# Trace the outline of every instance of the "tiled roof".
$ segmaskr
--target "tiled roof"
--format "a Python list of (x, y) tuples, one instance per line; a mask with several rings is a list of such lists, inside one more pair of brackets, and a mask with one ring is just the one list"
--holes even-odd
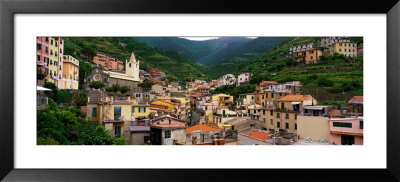
[(279, 101), (302, 101), (306, 99), (308, 97), (312, 95), (287, 95), (283, 97), (278, 100)]
[(355, 96), (347, 103), (363, 103), (363, 96)]
[(209, 131), (213, 131), (224, 130), (221, 128), (215, 127), (203, 124), (199, 124), (197, 125), (196, 125), (186, 129), (186, 133), (192, 133), (192, 132), (197, 130), (201, 130), (205, 132)]
[(271, 135), (270, 133), (266, 133), (257, 131), (254, 131), (247, 136), (249, 137), (260, 140), (264, 141), (267, 140), (269, 135)]
[(137, 132), (145, 131), (148, 132), (146, 131), (150, 132), (150, 127), (148, 126), (129, 126), (130, 130), (130, 131)]
[(187, 127), (183, 124), (160, 124), (158, 125), (153, 125), (151, 126), (162, 128), (174, 128)]
[(261, 85), (268, 84), (273, 84), (277, 85), (278, 83), (275, 81), (263, 81), (259, 84)]
[(341, 116), (340, 110), (333, 110), (329, 112), (328, 115), (328, 116), (335, 117)]

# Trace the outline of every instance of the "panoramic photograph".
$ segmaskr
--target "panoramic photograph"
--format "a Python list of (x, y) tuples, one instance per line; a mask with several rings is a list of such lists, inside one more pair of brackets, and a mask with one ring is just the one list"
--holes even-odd
[(194, 37), (36, 37), (37, 77), (37, 112), (36, 145), (42, 145), (363, 145), (363, 37)]

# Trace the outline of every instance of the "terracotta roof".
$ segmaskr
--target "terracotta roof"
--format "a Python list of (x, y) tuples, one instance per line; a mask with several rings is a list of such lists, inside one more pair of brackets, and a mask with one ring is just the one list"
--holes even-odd
[(209, 89), (203, 85), (199, 85), (195, 88), (198, 89)]
[(363, 96), (355, 96), (347, 103), (352, 103), (359, 102), (363, 103)]
[(278, 100), (279, 101), (302, 101), (306, 99), (308, 97), (312, 95), (287, 95), (283, 97)]
[(275, 81), (263, 81), (259, 84), (261, 85), (268, 84), (273, 84), (277, 85), (278, 83)]
[(192, 132), (197, 130), (201, 130), (205, 132), (209, 131), (213, 131), (224, 130), (221, 128), (215, 127), (203, 124), (199, 124), (197, 125), (196, 125), (186, 129), (186, 133), (192, 133)]
[(185, 125), (183, 124), (178, 125), (180, 124), (160, 124), (158, 125), (151, 125), (153, 126), (163, 128), (174, 128), (185, 127)]
[(254, 131), (247, 136), (249, 137), (260, 140), (264, 141), (267, 140), (269, 135), (271, 135), (270, 133), (266, 133), (257, 131)]
[(329, 116), (333, 117), (337, 117), (341, 116), (340, 110), (333, 110), (329, 112), (328, 115)]

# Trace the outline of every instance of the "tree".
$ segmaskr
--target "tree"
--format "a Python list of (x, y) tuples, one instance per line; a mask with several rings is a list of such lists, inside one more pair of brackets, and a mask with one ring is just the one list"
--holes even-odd
[(46, 78), (47, 75), (40, 70), (37, 70), (37, 80), (44, 80), (42, 79)]
[(151, 81), (145, 80), (145, 81), (139, 84), (138, 85), (138, 86), (143, 88), (145, 90), (150, 90), (152, 86), (153, 85), (155, 84)]
[(125, 93), (129, 91), (131, 91), (129, 90), (131, 89), (126, 86), (122, 86), (120, 89), (121, 94), (122, 93)]
[(89, 85), (90, 88), (94, 88), (97, 89), (105, 87), (105, 84), (103, 82), (99, 81), (93, 81), (95, 82), (91, 82)]
[(51, 102), (44, 109), (38, 110), (37, 115), (37, 145), (58, 145), (56, 144), (64, 145), (121, 145), (127, 143), (121, 138), (116, 138), (110, 135), (108, 131), (105, 130), (103, 126), (98, 126), (87, 120), (78, 116), (82, 113), (78, 107), (70, 107), (62, 108), (56, 107), (58, 106)]
[(54, 102), (57, 102), (58, 100), (58, 90), (57, 86), (53, 83), (49, 82), (46, 82), (44, 85), (44, 87), (52, 90), (51, 92), (49, 91), (45, 92), (49, 98), (53, 99)]

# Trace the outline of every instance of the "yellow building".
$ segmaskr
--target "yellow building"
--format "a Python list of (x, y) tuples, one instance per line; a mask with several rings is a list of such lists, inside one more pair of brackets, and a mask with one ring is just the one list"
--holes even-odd
[(216, 94), (211, 96), (211, 101), (218, 101), (220, 106), (231, 106), (233, 103), (233, 96), (232, 96), (225, 94)]
[(274, 120), (276, 120), (275, 124), (275, 128), (271, 129), (277, 130), (282, 129), (286, 129), (290, 132), (292, 132), (296, 133), (297, 131), (297, 117), (302, 113), (304, 113), (304, 106), (309, 105), (317, 105), (317, 101), (310, 95), (288, 95), (278, 100), (278, 107), (279, 107), (275, 112), (275, 116)]
[(335, 53), (342, 54), (349, 57), (356, 57), (357, 55), (357, 45), (356, 43), (348, 42), (343, 43), (339, 42), (336, 42), (329, 46), (329, 54), (332, 55)]
[(60, 38), (58, 37), (49, 37), (49, 65), (48, 63), (49, 71), (49, 77), (48, 82), (54, 83), (56, 86), (60, 88), (62, 84), (59, 84), (60, 81), (61, 83), (62, 75), (61, 77), (62, 72), (60, 72), (60, 71), (62, 67), (63, 66), (59, 64), (62, 62), (62, 59), (59, 54), (60, 42)]
[(131, 123), (136, 121), (137, 118), (148, 117), (150, 110), (150, 105), (137, 104), (137, 101), (130, 100), (130, 97), (112, 97), (106, 96), (104, 92), (99, 92), (95, 91), (90, 93), (88, 98), (87, 111), (86, 119), (87, 119), (93, 122), (98, 122), (99, 124), (104, 126), (106, 130), (110, 132), (110, 134), (116, 137), (120, 137), (125, 139), (125, 141), (129, 141), (130, 132), (129, 127)]
[(322, 51), (319, 50), (315, 48), (310, 48), (312, 49), (307, 49), (296, 52), (292, 55), (294, 59), (298, 62), (300, 62), (306, 64), (313, 64), (318, 62), (320, 56), (322, 55)]
[(168, 102), (169, 101), (157, 100), (155, 101), (154, 101), (150, 104), (160, 105), (167, 106), (168, 111), (169, 110), (173, 110), (174, 109), (174, 105), (173, 104)]
[(297, 133), (300, 139), (303, 139), (310, 138), (314, 141), (317, 141), (328, 140), (329, 134), (329, 121), (328, 123), (329, 118), (328, 117), (314, 116), (298, 116), (298, 131)]
[(62, 80), (63, 84), (61, 89), (78, 89), (79, 81), (79, 61), (73, 57), (69, 55), (64, 55), (63, 58), (63, 67)]

